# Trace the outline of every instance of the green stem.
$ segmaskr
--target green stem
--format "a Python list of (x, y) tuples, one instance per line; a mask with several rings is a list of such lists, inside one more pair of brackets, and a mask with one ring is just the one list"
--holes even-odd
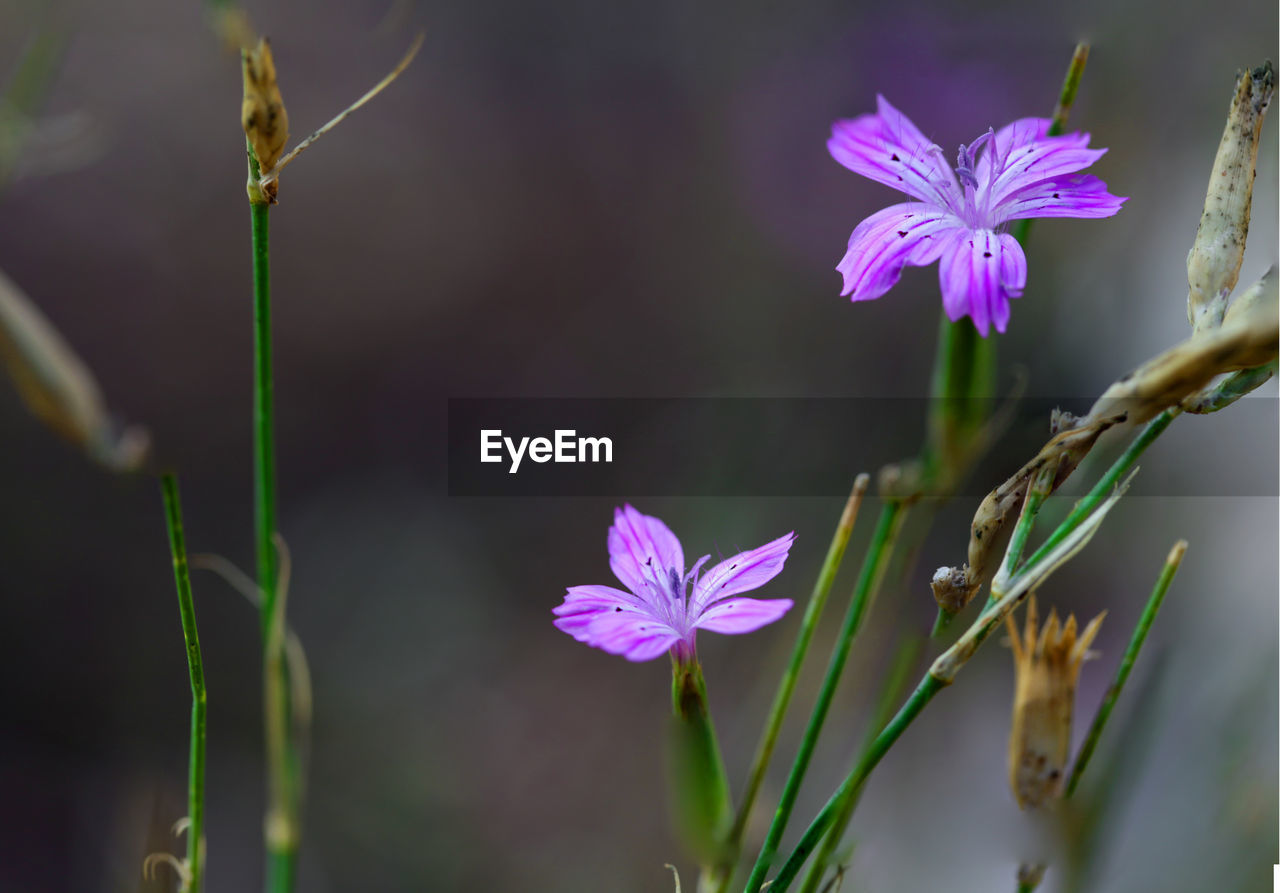
[[(1082, 42), (1077, 44), (1062, 85), (1058, 102), (1045, 136), (1057, 136), (1064, 132), (1084, 71), (1089, 53), (1089, 43)], [(1025, 245), (1032, 221), (1030, 217), (1012, 223), (1010, 232), (1019, 243)]]
[[(782, 893), (794, 878), (822, 837), (888, 748), (892, 745), (933, 696), (949, 683), (926, 673), (912, 696), (882, 733), (811, 824), (769, 889), (771, 893)], [(1178, 414), (1178, 410), (1168, 410), (1155, 418), (1108, 470), (1097, 484), (1024, 565), (1031, 567), (1038, 565), (1050, 551), (1068, 537), (1115, 487), (1141, 454), (1159, 435)], [(986, 639), (996, 624), (985, 609), (966, 634), (974, 639), (966, 645), (966, 652), (972, 654)], [(748, 893), (753, 893), (760, 888), (748, 887)]]
[[(272, 893), (290, 893), (294, 887), (299, 829), (299, 807), (295, 777), (297, 764), (290, 740), (287, 667), (281, 655), (284, 618), (277, 605), (276, 500), (269, 233), (269, 204), (260, 189), (250, 189), (254, 333), (254, 405), (253, 409), (255, 540), (259, 589), (262, 593), (260, 619), (264, 660), (264, 702), (269, 800), (265, 825), (267, 856), (266, 889)], [(260, 169), (251, 147), (248, 152), (250, 182), (256, 184)]]
[(992, 582), (990, 594), (984, 610), (988, 609), (998, 600), (997, 592), (1003, 591), (1019, 567), (1022, 555), (1039, 511), (1053, 488), (1058, 466), (1054, 463), (1041, 469), (1029, 486), (1021, 510), (1000, 568)]
[(948, 629), (955, 615), (939, 608), (932, 628), (930, 634), (930, 639), (938, 639)]
[(1178, 570), (1187, 546), (1186, 541), (1178, 541), (1171, 550), (1130, 639), (1115, 676), (1102, 701), (1092, 723), (1072, 769), (1064, 796), (1069, 797), (1073, 795), (1095, 749), (1102, 730), (1106, 723), (1124, 686), (1172, 581)]
[[(728, 857), (735, 861), (754, 802), (767, 770), (808, 649), (840, 566), (864, 496), (869, 486), (869, 476), (861, 473), (856, 479), (831, 540), (826, 556), (814, 586), (786, 669), (778, 686), (762, 736), (757, 747), (741, 802), (727, 841)], [(730, 885), (731, 867), (724, 871), (718, 890), (723, 891)]]
[(704, 877), (721, 863), (720, 843), (733, 813), (727, 776), (709, 708), (704, 677), (698, 660), (673, 658), (672, 700), (676, 735), (672, 752), (673, 763), (672, 792), (682, 835), (702, 860)]
[[(912, 637), (904, 640), (897, 650), (884, 683), (859, 753), (861, 758), (874, 746), (876, 738), (892, 717), (894, 704), (898, 701), (908, 681), (908, 676), (920, 653), (921, 643), (918, 638)], [(801, 886), (800, 893), (815, 893), (827, 868), (832, 862), (849, 820), (860, 798), (862, 787), (851, 799), (848, 808), (836, 816), (819, 852)]]
[(793, 763), (774, 817), (745, 889), (750, 893), (760, 890), (789, 818), (850, 651), (852, 642), (860, 627), (867, 608), (881, 580), (906, 511), (906, 505), (897, 501), (888, 501), (883, 506), (848, 609), (813, 710)]
[(986, 418), (987, 401), (994, 393), (995, 359), (995, 339), (982, 337), (969, 319), (953, 322), (943, 313), (940, 317), (937, 351), (930, 389), (931, 397), (928, 416), (928, 434), (922, 457), (925, 485), (928, 492), (934, 495), (949, 493), (964, 474), (974, 454), (973, 441), (979, 436)]
[[(254, 313), (254, 465), (255, 535), (258, 581), (263, 593), (261, 621), (265, 638), (274, 614), (276, 558), (273, 540), (276, 530), (276, 498), (270, 276), (269, 249), (269, 205), (264, 202), (250, 202), (251, 219)], [(251, 163), (251, 169), (256, 176), (256, 163)]]
[[(783, 893), (836, 819), (846, 810), (847, 804), (857, 796), (859, 789), (869, 774), (925, 706), (947, 684), (927, 673), (908, 700), (863, 753), (852, 771), (811, 824), (773, 882), (768, 888), (769, 893)], [(753, 893), (760, 888), (748, 888)]]
[[(1073, 532), (1116, 487), (1142, 454), (1163, 432), (1182, 410), (1171, 407), (1151, 420), (1140, 434), (1094, 486), (1076, 505), (1065, 519), (1027, 561), (1027, 565), (1035, 564)], [(993, 584), (993, 596), (1000, 597)]]
[(179, 491), (176, 476), (167, 472), (161, 478), (167, 525), (191, 685), (192, 697), (188, 791), (187, 867), (191, 875), (183, 893), (199, 893), (203, 870), (203, 831), (205, 796), (205, 783), (207, 699), (186, 551)]

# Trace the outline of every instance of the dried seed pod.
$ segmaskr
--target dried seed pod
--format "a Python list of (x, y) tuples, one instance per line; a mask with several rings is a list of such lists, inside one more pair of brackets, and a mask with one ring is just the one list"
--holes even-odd
[(288, 118), (277, 82), (276, 72), (269, 42), (265, 37), (260, 39), (256, 46), (242, 50), (243, 95), (242, 108), (242, 125), (262, 172), (268, 172), (280, 157), (288, 140)]
[(951, 615), (959, 613), (972, 599), (976, 594), (980, 584), (970, 582), (967, 565), (958, 568), (941, 567), (936, 570), (930, 583), (935, 600), (941, 610)]
[(53, 326), (16, 284), (0, 273), (0, 358), (13, 380), (20, 396), (34, 414), (57, 433), (83, 449), (91, 458), (114, 471), (133, 471), (142, 466), (148, 453), (149, 437), (144, 429), (131, 427), (121, 430), (109, 413), (93, 375)]
[(1055, 610), (1040, 631), (1035, 593), (1029, 596), (1024, 634), (1020, 637), (1011, 613), (1005, 617), (1014, 657), (1015, 691), (1008, 755), (1010, 784), (1016, 800), (1022, 808), (1039, 806), (1061, 794), (1069, 753), (1074, 699), (1080, 668), (1100, 628), (1105, 612), (1094, 618), (1078, 636), (1075, 616), (1071, 615), (1061, 625)]
[(1196, 334), (1214, 329), (1221, 324), (1228, 297), (1238, 279), (1248, 232), (1256, 161), (1263, 120), (1275, 90), (1276, 76), (1271, 62), (1239, 75), (1231, 106), (1211, 175), (1203, 211), (1196, 237), (1187, 259), (1188, 285), (1188, 317)]

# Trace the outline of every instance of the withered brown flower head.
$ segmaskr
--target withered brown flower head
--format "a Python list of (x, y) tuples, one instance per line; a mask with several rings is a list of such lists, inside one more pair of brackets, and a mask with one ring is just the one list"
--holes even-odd
[(1096, 616), (1078, 636), (1074, 614), (1061, 624), (1054, 610), (1043, 628), (1039, 629), (1035, 594), (1029, 598), (1024, 634), (1020, 637), (1011, 615), (1006, 616), (1015, 666), (1015, 693), (1009, 747), (1010, 785), (1021, 808), (1036, 807), (1060, 795), (1069, 754), (1073, 706), (1080, 668), (1105, 616), (1105, 612)]

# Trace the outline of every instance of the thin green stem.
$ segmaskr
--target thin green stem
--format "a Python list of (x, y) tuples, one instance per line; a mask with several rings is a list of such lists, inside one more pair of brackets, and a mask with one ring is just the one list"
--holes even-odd
[[(914, 636), (903, 640), (897, 649), (884, 683), (859, 753), (859, 760), (873, 747), (880, 731), (887, 725), (893, 714), (893, 709), (907, 684), (911, 670), (918, 659), (922, 642)], [(828, 866), (832, 863), (834, 855), (861, 794), (861, 786), (850, 800), (847, 808), (836, 816), (819, 852), (800, 888), (800, 893), (815, 893)]]
[[(944, 680), (934, 676), (931, 670), (921, 681), (912, 696), (881, 734), (811, 824), (769, 889), (771, 893), (783, 893), (844, 807), (880, 759), (935, 694), (949, 683), (951, 676)], [(1106, 472), (1099, 482), (1024, 565), (1028, 570), (1038, 567), (1045, 558), (1087, 520), (1092, 512), (1114, 489), (1144, 450), (1149, 446), (1178, 414), (1176, 410), (1169, 410), (1152, 420), (1140, 435)], [(980, 647), (995, 627), (999, 618), (985, 609), (964, 636), (943, 658), (960, 649), (951, 674)], [(1025, 583), (1022, 574), (1016, 574), (1009, 584), (1010, 592)], [(758, 885), (747, 889), (749, 893), (760, 890)]]
[[(250, 190), (254, 333), (254, 405), (253, 409), (255, 536), (258, 582), (262, 595), (260, 616), (264, 661), (264, 710), (269, 800), (265, 825), (267, 856), (266, 889), (272, 893), (289, 893), (294, 889), (299, 829), (297, 782), (298, 763), (289, 736), (288, 672), (282, 653), (284, 618), (277, 585), (276, 522), (276, 492), (269, 236), (269, 204), (259, 188)], [(260, 171), (252, 148), (248, 148), (249, 182), (256, 184)]]
[[(1089, 54), (1089, 43), (1082, 42), (1077, 44), (1062, 85), (1058, 102), (1046, 132), (1046, 136), (1057, 136), (1064, 132), (1082, 78)], [(1013, 223), (1009, 231), (1019, 243), (1025, 245), (1032, 221), (1029, 217)]]
[(188, 790), (187, 867), (190, 874), (183, 893), (199, 893), (203, 870), (203, 832), (205, 797), (205, 783), (207, 699), (188, 565), (178, 484), (174, 474), (165, 473), (161, 480), (167, 527), (187, 657), (192, 695)]
[(1172, 581), (1178, 570), (1187, 546), (1186, 541), (1179, 541), (1172, 548), (1131, 636), (1129, 643), (1117, 669), (1116, 674), (1101, 703), (1079, 752), (1068, 780), (1065, 796), (1069, 797), (1073, 795), (1095, 749), (1101, 733), (1129, 676), (1135, 662)]
[(1004, 590), (1019, 567), (1022, 555), (1038, 514), (1044, 502), (1052, 491), (1058, 468), (1056, 462), (1041, 469), (1030, 484), (1001, 565), (992, 582), (989, 598), (984, 609), (989, 608), (998, 600), (997, 593)]
[[(1085, 496), (1076, 505), (1065, 519), (1027, 561), (1027, 565), (1035, 564), (1072, 533), (1116, 487), (1142, 454), (1160, 435), (1180, 413), (1180, 409), (1172, 408), (1161, 413), (1151, 420), (1139, 435)], [(1000, 593), (993, 580), (992, 595), (998, 599)]]
[[(757, 746), (742, 799), (727, 841), (728, 857), (735, 861), (757, 795), (764, 778), (806, 655), (844, 555), (864, 497), (869, 485), (869, 476), (861, 473), (856, 479), (832, 537), (827, 553), (810, 596), (788, 665), (779, 684), (760, 740)], [(725, 871), (718, 889), (722, 891), (730, 885), (732, 869)]]
[(949, 627), (955, 615), (939, 608), (936, 616), (935, 621), (930, 633), (930, 638), (935, 639), (939, 638)]
[(906, 504), (896, 501), (888, 501), (883, 506), (874, 532), (822, 685), (788, 777), (774, 817), (745, 889), (750, 893), (759, 890), (764, 881), (791, 813), (850, 651), (853, 639), (859, 630), (869, 604), (879, 585), (907, 510)]
[[(804, 863), (845, 808), (847, 803), (857, 796), (859, 789), (869, 774), (931, 699), (948, 684), (927, 673), (908, 700), (863, 753), (852, 771), (823, 808), (805, 832), (797, 846), (769, 888), (769, 893), (783, 893), (794, 879)], [(758, 891), (760, 887), (752, 887), (749, 891)]]
[[(253, 407), (255, 523), (255, 535), (258, 581), (263, 593), (261, 620), (265, 638), (274, 614), (276, 561), (273, 539), (276, 532), (276, 500), (271, 311), (269, 232), (269, 203), (250, 202), (253, 272), (254, 352), (254, 403)], [(256, 162), (251, 161), (251, 175), (256, 176)]]
[(1056, 136), (1064, 132), (1087, 62), (1090, 46), (1087, 42), (1080, 42), (1076, 46), (1061, 89), (1059, 100), (1046, 133), (1050, 136)]

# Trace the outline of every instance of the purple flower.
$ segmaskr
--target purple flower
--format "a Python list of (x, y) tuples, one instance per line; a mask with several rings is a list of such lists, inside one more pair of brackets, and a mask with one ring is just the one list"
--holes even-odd
[(555, 608), (555, 626), (583, 642), (634, 661), (651, 660), (671, 650), (680, 661), (693, 659), (696, 630), (700, 628), (720, 633), (748, 633), (779, 619), (794, 604), (788, 599), (767, 600), (731, 597), (763, 586), (781, 571), (795, 536), (791, 533), (755, 549), (737, 554), (699, 574), (710, 555), (701, 557), (686, 573), (681, 543), (659, 518), (644, 515), (628, 505), (617, 510), (607, 538), (611, 569), (628, 591), (601, 585), (571, 586), (562, 604)]
[(999, 333), (1006, 330), (1012, 298), (1020, 297), (1026, 281), (1027, 262), (1020, 244), (1001, 228), (1010, 220), (1037, 217), (1102, 218), (1116, 214), (1124, 200), (1107, 192), (1106, 184), (1092, 175), (1075, 173), (1095, 163), (1107, 150), (1088, 148), (1089, 134), (1046, 135), (1050, 119), (1022, 118), (996, 132), (989, 130), (968, 146), (961, 145), (955, 170), (948, 164), (941, 148), (929, 141), (907, 117), (878, 95), (878, 113), (835, 122), (827, 148), (835, 160), (856, 173), (901, 190), (916, 201), (893, 205), (864, 220), (852, 233), (846, 254), (837, 268), (844, 276), (843, 294), (855, 301), (879, 298), (897, 282), (905, 265), (924, 266), (940, 259), (940, 282), (945, 313), (954, 322), (967, 314), (985, 338), (992, 322)]

